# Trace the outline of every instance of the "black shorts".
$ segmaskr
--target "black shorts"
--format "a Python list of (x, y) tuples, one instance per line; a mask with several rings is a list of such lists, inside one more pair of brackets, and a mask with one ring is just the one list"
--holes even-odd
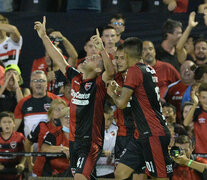
[(77, 173), (83, 174), (87, 179), (90, 179), (91, 174), (95, 166), (98, 159), (102, 152), (102, 147), (97, 144), (93, 142), (85, 141), (76, 141), (74, 142), (70, 142), (69, 146), (70, 151), (71, 171)]
[(131, 140), (132, 138), (133, 140), (133, 136), (117, 136), (115, 146), (115, 161), (116, 163), (119, 162), (120, 157), (123, 151), (126, 147), (127, 145)]
[(135, 172), (139, 173), (143, 173), (143, 170), (145, 166), (146, 168), (145, 173), (146, 171), (147, 175), (160, 178), (164, 178), (171, 177), (173, 172), (172, 163), (168, 153), (168, 147), (170, 140), (170, 135), (166, 135), (168, 136), (153, 136), (142, 139), (138, 139), (138, 140), (134, 139), (130, 141), (126, 148), (123, 152), (120, 158), (120, 163), (124, 164), (135, 170)]

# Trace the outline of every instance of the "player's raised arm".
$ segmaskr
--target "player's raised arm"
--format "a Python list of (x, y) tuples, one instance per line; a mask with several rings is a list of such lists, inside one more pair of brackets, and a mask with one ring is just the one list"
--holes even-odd
[(103, 81), (106, 82), (109, 80), (112, 80), (113, 77), (115, 72), (114, 69), (112, 62), (112, 61), (109, 56), (105, 49), (101, 38), (100, 39), (100, 34), (98, 30), (98, 28), (96, 28), (96, 35), (93, 36), (92, 35), (91, 40), (96, 48), (99, 49), (103, 60), (105, 70), (102, 79), (103, 77)]
[(68, 64), (63, 56), (58, 50), (52, 43), (46, 34), (46, 27), (45, 29), (46, 22), (46, 18), (44, 15), (43, 20), (43, 22), (42, 23), (38, 21), (37, 20), (34, 24), (34, 28), (37, 32), (39, 36), (42, 40), (47, 52), (48, 52), (49, 55), (58, 65), (63, 74), (65, 74), (66, 70), (65, 69)]

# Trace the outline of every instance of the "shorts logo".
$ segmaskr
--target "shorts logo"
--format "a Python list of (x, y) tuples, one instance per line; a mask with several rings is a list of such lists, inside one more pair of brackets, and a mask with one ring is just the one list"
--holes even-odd
[(50, 106), (50, 104), (48, 103), (46, 104), (44, 104), (44, 108), (47, 112), (49, 110)]
[(172, 173), (173, 171), (172, 164), (166, 166), (167, 173)]
[(125, 148), (122, 152), (120, 156), (120, 158), (126, 153), (127, 149)]
[(84, 89), (85, 87), (86, 92), (87, 91), (91, 88), (92, 84), (92, 82), (88, 82), (90, 83), (86, 83)]
[(17, 143), (13, 141), (14, 142), (10, 142), (10, 146), (13, 150), (14, 148), (15, 150)]

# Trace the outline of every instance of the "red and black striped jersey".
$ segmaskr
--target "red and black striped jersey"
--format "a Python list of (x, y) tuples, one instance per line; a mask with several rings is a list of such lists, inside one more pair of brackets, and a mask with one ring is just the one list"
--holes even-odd
[[(54, 128), (46, 133), (45, 137), (44, 138), (44, 143), (50, 145), (55, 146), (59, 146), (63, 145), (64, 146), (69, 147), (69, 142), (67, 138), (62, 130), (62, 126), (61, 126)], [(53, 170), (53, 173), (63, 173), (70, 165), (70, 160), (65, 157), (61, 157), (57, 158), (51, 158), (50, 160), (50, 164)]]
[(176, 107), (177, 123), (179, 123), (181, 118), (181, 104), (183, 96), (188, 86), (189, 85), (185, 84), (180, 80), (177, 81), (169, 85), (164, 97), (166, 101)]
[[(45, 134), (49, 131), (57, 127), (55, 126), (51, 121), (47, 123), (45, 122), (40, 122), (37, 126), (32, 129), (27, 138), (29, 138), (27, 139), (33, 143), (38, 143), (38, 152), (41, 152), (41, 148), (44, 138)], [(35, 160), (34, 164), (33, 171), (37, 176), (42, 176), (42, 173), (45, 165), (46, 159), (44, 156), (39, 156), (41, 157), (36, 157)]]
[[(133, 136), (135, 128), (134, 121), (132, 114), (131, 105), (129, 101), (127, 107), (123, 109), (119, 109), (117, 108), (114, 114), (117, 120), (118, 131), (117, 136)], [(121, 73), (117, 73), (115, 79), (118, 84), (122, 87), (124, 82), (124, 78), (123, 78)]]
[(124, 87), (131, 89), (134, 91), (132, 95), (132, 100), (130, 101), (133, 114), (137, 127), (140, 137), (140, 138), (148, 136), (165, 136), (169, 131), (166, 125), (166, 122), (162, 113), (162, 107), (160, 101), (159, 89), (157, 85), (158, 80), (156, 76), (156, 72), (155, 71), (151, 66), (140, 63), (138, 63), (127, 70), (126, 78), (124, 83)]
[(82, 74), (79, 71), (72, 67), (68, 66), (66, 69), (66, 77), (71, 81), (71, 85), (70, 120), (70, 131), (69, 140), (74, 141), (77, 139), (81, 139), (90, 140), (102, 146), (105, 127), (104, 126), (104, 119), (103, 112), (104, 104), (106, 93), (106, 89), (105, 84), (102, 79), (102, 76), (98, 76), (97, 78), (91, 79), (87, 79), (83, 80)]
[(194, 126), (195, 144), (195, 153), (197, 153), (206, 154), (207, 152), (207, 143), (206, 145), (207, 139), (207, 111), (203, 110), (202, 107), (199, 107), (195, 110), (193, 118)]
[(32, 130), (33, 126), (37, 126), (41, 120), (42, 121), (47, 122), (48, 120), (47, 112), (53, 99), (60, 98), (54, 94), (47, 92), (47, 95), (41, 98), (35, 98), (31, 95), (28, 96), (19, 101), (19, 102), (16, 107), (15, 110), (14, 114), (16, 119), (23, 119), (24, 121), (24, 133), (26, 137), (30, 132)]
[[(2, 136), (0, 133), (0, 152), (24, 152), (24, 135), (22, 133), (16, 132), (14, 131), (11, 135), (9, 139), (5, 140)], [(20, 156), (12, 156), (8, 157), (4, 156), (1, 156), (0, 159), (0, 163), (4, 165), (6, 167), (14, 168), (16, 165), (20, 163), (22, 157)]]

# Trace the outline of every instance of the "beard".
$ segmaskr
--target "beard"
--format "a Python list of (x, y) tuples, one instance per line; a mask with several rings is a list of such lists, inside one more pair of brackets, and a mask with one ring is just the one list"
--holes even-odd
[(201, 57), (197, 56), (196, 55), (196, 59), (200, 61), (205, 61), (206, 60), (206, 56)]

